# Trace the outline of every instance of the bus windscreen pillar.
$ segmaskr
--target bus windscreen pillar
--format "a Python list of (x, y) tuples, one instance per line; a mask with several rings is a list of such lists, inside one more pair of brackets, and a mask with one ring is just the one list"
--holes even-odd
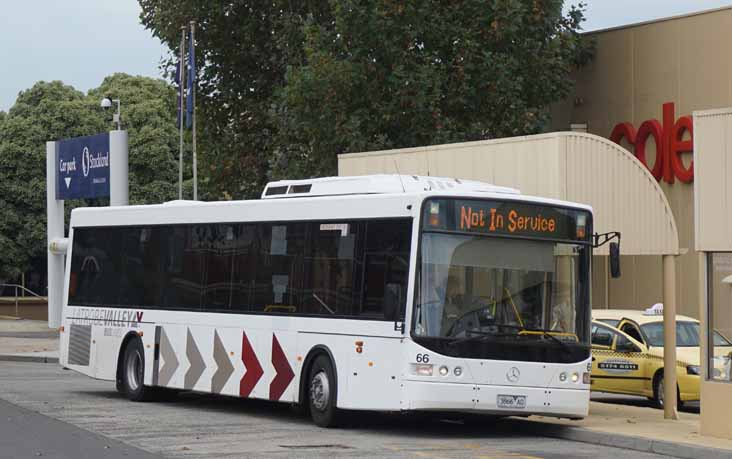
[(84, 199), (109, 198), (112, 206), (127, 205), (129, 196), (128, 173), (128, 135), (126, 131), (117, 130), (107, 133), (61, 140), (54, 142), (47, 142), (47, 208), (48, 314), (48, 323), (50, 328), (60, 327), (63, 297), (65, 289), (74, 288), (74, 285), (63, 286), (65, 256), (68, 245), (64, 232), (64, 201), (71, 199)]

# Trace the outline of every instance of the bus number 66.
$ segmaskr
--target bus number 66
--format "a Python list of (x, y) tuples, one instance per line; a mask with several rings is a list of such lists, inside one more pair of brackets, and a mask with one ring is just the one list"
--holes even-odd
[(429, 363), (429, 354), (417, 354), (416, 357), (416, 362), (419, 363)]

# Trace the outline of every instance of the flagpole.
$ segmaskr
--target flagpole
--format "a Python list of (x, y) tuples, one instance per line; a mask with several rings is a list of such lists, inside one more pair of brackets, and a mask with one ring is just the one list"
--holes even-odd
[[(193, 199), (198, 200), (197, 183), (197, 163), (196, 140), (196, 122), (195, 105), (196, 95), (195, 86), (196, 88), (195, 79), (195, 73), (190, 83), (192, 94), (192, 146), (193, 180)], [(195, 21), (190, 21), (191, 33), (190, 38), (191, 42), (191, 49), (195, 52)], [(195, 58), (193, 55), (191, 59), (195, 66)]]
[(183, 159), (184, 137), (184, 106), (185, 70), (185, 27), (181, 27), (182, 33), (180, 47), (179, 72), (178, 105), (179, 137), (179, 199), (183, 200), (183, 188), (182, 184), (183, 180)]

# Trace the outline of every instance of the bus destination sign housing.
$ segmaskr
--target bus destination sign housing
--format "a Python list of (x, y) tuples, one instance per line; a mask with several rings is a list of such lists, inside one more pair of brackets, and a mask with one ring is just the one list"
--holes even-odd
[(513, 201), (504, 201), (469, 199), (431, 199), (426, 201), (423, 210), (423, 228), (428, 231), (447, 231), (464, 233), (521, 237), (591, 243), (591, 214), (587, 211), (560, 207), (539, 205)]

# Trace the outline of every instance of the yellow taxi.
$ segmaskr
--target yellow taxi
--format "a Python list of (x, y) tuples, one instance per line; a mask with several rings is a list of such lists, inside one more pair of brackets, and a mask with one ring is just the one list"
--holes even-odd
[[(592, 356), (591, 387), (593, 391), (600, 391), (645, 396), (655, 401), (658, 406), (663, 406), (663, 311), (661, 303), (643, 311), (618, 309), (592, 310)], [(700, 400), (700, 324), (698, 320), (680, 315), (676, 315), (678, 403)], [(715, 354), (720, 353), (729, 355), (732, 350), (732, 342), (719, 333), (714, 332)], [(714, 368), (714, 372), (729, 372), (728, 363), (726, 368)]]

